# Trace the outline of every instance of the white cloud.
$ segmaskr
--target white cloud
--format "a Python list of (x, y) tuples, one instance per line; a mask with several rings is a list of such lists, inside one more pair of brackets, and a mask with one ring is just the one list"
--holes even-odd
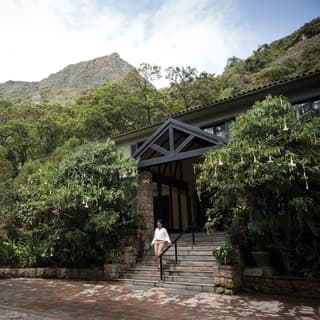
[(240, 20), (236, 10), (236, 2), (228, 0), (228, 5), (224, 5), (222, 1), (202, 0), (163, 0), (159, 6), (145, 10), (142, 6), (145, 1), (137, 1), (137, 6), (141, 5), (141, 11), (136, 8), (134, 16), (130, 10), (119, 10), (115, 4), (90, 0), (0, 0), (0, 37), (1, 41), (0, 62), (0, 82), (15, 80), (37, 81), (61, 69), (69, 64), (117, 52), (124, 59), (137, 67), (139, 63), (146, 62), (160, 65), (164, 68), (169, 66), (188, 65), (210, 72), (220, 73), (225, 65), (227, 58), (234, 55), (245, 57), (255, 48), (256, 36)]

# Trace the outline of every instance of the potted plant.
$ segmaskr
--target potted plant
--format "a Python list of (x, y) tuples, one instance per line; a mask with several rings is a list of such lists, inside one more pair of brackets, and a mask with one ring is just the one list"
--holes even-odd
[(219, 246), (214, 249), (213, 253), (217, 258), (218, 261), (220, 265), (232, 265), (234, 264), (233, 249), (232, 247), (228, 245), (223, 245), (225, 246)]

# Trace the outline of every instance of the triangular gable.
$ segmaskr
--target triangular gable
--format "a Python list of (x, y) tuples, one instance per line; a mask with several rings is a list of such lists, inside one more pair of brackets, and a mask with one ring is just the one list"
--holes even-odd
[(194, 126), (169, 118), (157, 131), (146, 140), (140, 148), (139, 147), (132, 157), (140, 158), (139, 167), (146, 167), (163, 163), (195, 157), (205, 153), (206, 152), (211, 149), (217, 149), (221, 144), (225, 144), (226, 140), (220, 137), (208, 133)]

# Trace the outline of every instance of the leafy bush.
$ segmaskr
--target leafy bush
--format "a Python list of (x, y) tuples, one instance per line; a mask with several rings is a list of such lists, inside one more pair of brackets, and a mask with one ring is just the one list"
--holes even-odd
[(269, 96), (264, 101), (258, 102), (245, 114), (239, 116), (233, 128), (235, 140), (227, 146), (216, 152), (211, 152), (207, 154), (204, 162), (198, 166), (200, 170), (197, 180), (198, 189), (200, 193), (209, 194), (212, 206), (207, 212), (209, 222), (207, 227), (215, 227), (215, 224), (224, 221), (230, 233), (231, 245), (244, 243), (248, 249), (259, 246), (272, 250), (273, 254), (279, 258), (275, 266), (281, 272), (287, 274), (320, 276), (319, 260), (316, 254), (319, 250), (320, 236), (320, 206), (319, 202), (320, 178), (320, 118), (314, 115), (311, 110), (304, 112), (300, 106), (293, 106), (284, 97), (273, 97)]
[(223, 246), (219, 246), (215, 248), (214, 253), (216, 256), (219, 263), (223, 265), (232, 265), (234, 262), (233, 252), (233, 248), (230, 246), (227, 245)]
[(28, 178), (26, 184), (20, 186), (17, 203), (10, 214), (11, 221), (15, 221), (15, 233), (7, 243), (13, 256), (20, 258), (10, 262), (16, 265), (53, 265), (82, 267), (103, 264), (111, 250), (116, 250), (123, 245), (121, 238), (128, 236), (129, 231), (135, 227), (139, 220), (135, 209), (136, 179), (135, 180), (136, 164), (135, 160), (125, 159), (116, 150), (113, 141), (88, 144), (78, 148), (74, 153), (67, 154), (60, 162), (47, 163)]

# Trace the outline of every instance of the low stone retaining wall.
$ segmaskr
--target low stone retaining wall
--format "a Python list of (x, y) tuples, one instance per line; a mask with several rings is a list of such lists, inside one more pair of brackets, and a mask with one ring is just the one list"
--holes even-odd
[(213, 280), (216, 287), (215, 292), (218, 293), (231, 295), (238, 291), (241, 286), (241, 271), (239, 266), (225, 265), (218, 265), (213, 268)]
[(137, 250), (131, 246), (127, 246), (123, 248), (123, 264), (116, 264), (106, 263), (103, 268), (49, 268), (0, 268), (0, 278), (44, 278), (61, 279), (80, 280), (103, 281), (107, 281), (114, 280), (119, 278), (121, 272), (136, 262), (137, 256)]
[(297, 278), (277, 277), (275, 276), (269, 277), (249, 276), (243, 275), (243, 281), (242, 288), (251, 290), (263, 293), (272, 294), (288, 295), (292, 296), (310, 298), (320, 298), (320, 280), (310, 280)]
[(105, 264), (104, 268), (88, 268), (84, 269), (76, 268), (0, 268), (0, 278), (45, 278), (60, 279), (79, 280), (102, 281), (107, 281), (114, 280), (118, 278), (121, 271), (126, 267), (125, 265), (111, 264)]
[(64, 268), (0, 268), (0, 278), (19, 278), (23, 277), (28, 278), (42, 278), (65, 279), (73, 279), (86, 280), (99, 281), (104, 280), (104, 269), (86, 269)]

